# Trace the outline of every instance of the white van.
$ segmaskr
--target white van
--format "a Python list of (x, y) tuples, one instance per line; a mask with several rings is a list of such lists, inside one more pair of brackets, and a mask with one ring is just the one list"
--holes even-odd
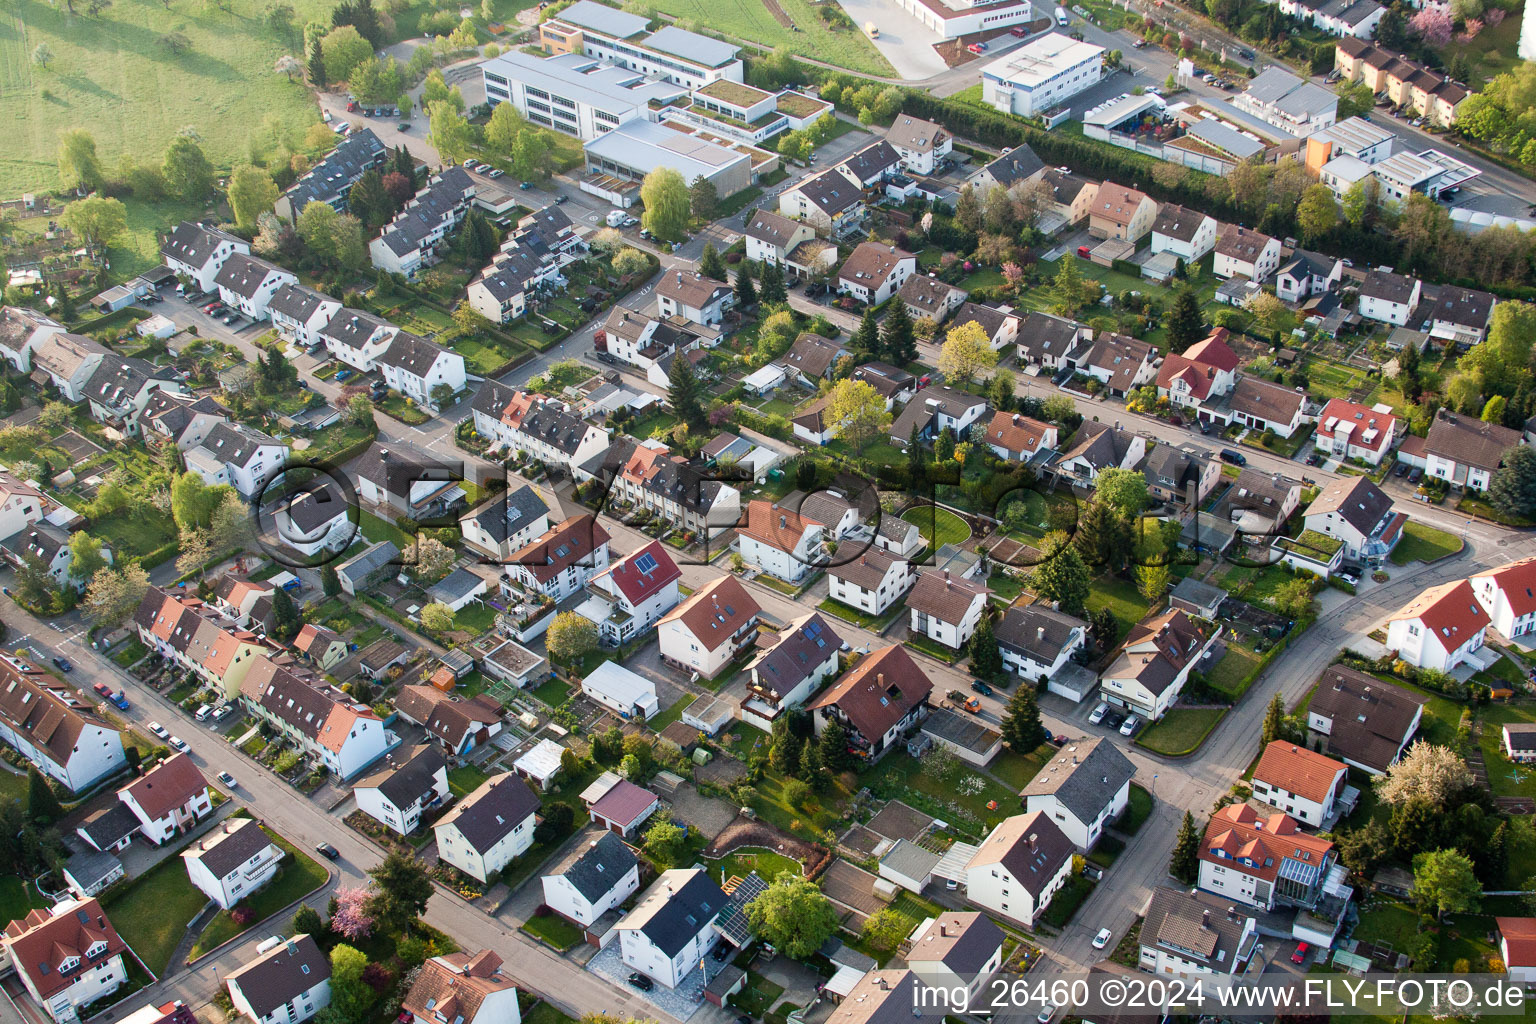
[(1063, 8), (1058, 7), (1055, 13), (1055, 17), (1057, 22), (1060, 27), (1067, 27), (1070, 23), (1070, 19), (1067, 11)]
[(615, 228), (623, 226), (626, 220), (626, 214), (620, 210), (613, 210), (608, 213), (604, 221), (608, 227)]

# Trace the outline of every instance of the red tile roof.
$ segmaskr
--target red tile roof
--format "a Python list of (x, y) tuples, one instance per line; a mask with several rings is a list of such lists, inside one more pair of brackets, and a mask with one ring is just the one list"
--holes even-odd
[[(613, 564), (605, 574), (632, 605), (636, 607), (681, 577), (680, 571), (660, 540), (653, 541)], [(652, 564), (649, 571), (641, 571), (640, 564), (647, 555)]]
[(1390, 621), (1418, 619), (1426, 629), (1432, 632), (1447, 651), (1454, 651), (1490, 624), (1489, 617), (1476, 600), (1470, 583), (1463, 579), (1429, 588), (1395, 614)]
[(207, 782), (188, 754), (179, 753), (164, 761), (123, 789), (154, 820), (164, 816), (207, 790)]
[[(6, 927), (4, 941), (11, 953), (14, 966), (28, 976), (44, 1000), (70, 987), (79, 976), (80, 967), (61, 976), (58, 966), (68, 957), (79, 958), (82, 967), (94, 966), (128, 949), (95, 898), (57, 907), (57, 917), (42, 910), (33, 909), (25, 919), (13, 921)], [(86, 951), (98, 943), (105, 943), (105, 949), (87, 960)]]
[(761, 612), (760, 606), (734, 575), (725, 575), (713, 584), (700, 589), (662, 618), (662, 624), (679, 618), (694, 638), (712, 652)]
[(1536, 967), (1536, 917), (1495, 917), (1497, 927), (1507, 946), (1508, 960), (1507, 967)]
[(791, 552), (795, 550), (808, 527), (826, 525), (817, 523), (791, 510), (763, 500), (753, 500), (748, 503), (745, 524), (737, 527), (738, 533), (780, 550)]
[[(1329, 400), (1319, 416), (1316, 434), (1321, 437), (1332, 438), (1337, 427), (1344, 424), (1354, 424), (1350, 436), (1350, 445), (1379, 452), (1396, 432), (1397, 418), (1390, 413), (1378, 412), (1364, 405), (1335, 398)], [(1376, 432), (1369, 440), (1365, 436), (1372, 431)]]
[(1474, 575), (1471, 579), (1491, 578), (1499, 589), (1503, 591), (1515, 617), (1519, 617), (1536, 611), (1536, 556), (1530, 556), (1507, 564), (1503, 566)]
[(1262, 781), (1315, 803), (1325, 803), (1341, 771), (1347, 772), (1347, 766), (1338, 761), (1288, 741), (1275, 740), (1266, 747), (1253, 774), (1254, 782)]
[(1227, 343), (1230, 332), (1225, 328), (1217, 328), (1206, 338), (1188, 348), (1183, 355), (1192, 361), (1213, 366), (1220, 370), (1234, 371), (1240, 366), (1240, 359)]
[(932, 690), (932, 682), (902, 646), (890, 646), (867, 655), (849, 672), (808, 705), (809, 710), (836, 706), (854, 727), (869, 742), (877, 741), (916, 706), (926, 701)]
[[(1333, 843), (1320, 837), (1301, 832), (1296, 820), (1279, 812), (1263, 818), (1249, 804), (1231, 804), (1214, 813), (1208, 824), (1199, 854), (1201, 860), (1238, 870), (1247, 875), (1273, 882), (1278, 876), (1284, 858), (1303, 860), (1320, 866), (1333, 848)], [(1226, 857), (1218, 857), (1211, 851), (1220, 849), (1226, 853)]]
[(609, 534), (592, 514), (583, 514), (563, 521), (512, 555), (511, 564), (523, 567), (541, 583), (546, 583), (572, 565), (590, 557), (595, 550), (610, 541)]

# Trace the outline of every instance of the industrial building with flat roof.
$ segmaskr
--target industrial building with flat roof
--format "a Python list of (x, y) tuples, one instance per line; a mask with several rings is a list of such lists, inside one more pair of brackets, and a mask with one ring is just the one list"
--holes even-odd
[(585, 146), (588, 172), (638, 182), (657, 166), (676, 169), (689, 183), (701, 176), (714, 184), (720, 197), (724, 198), (749, 187), (758, 168), (754, 168), (753, 149), (729, 146), (670, 123), (659, 123), (635, 118)]
[(983, 96), (986, 103), (1003, 112), (1026, 116), (1042, 114), (1099, 82), (1102, 78), (1104, 47), (1076, 40), (1057, 32), (1051, 32), (993, 61), (982, 70)]
[(645, 75), (661, 78), (692, 90), (716, 81), (742, 82), (744, 70), (737, 46), (671, 25), (649, 33), (649, 19), (588, 0), (579, 0), (539, 26), (539, 42), (552, 53), (581, 54), (606, 61)]
[(568, 53), (542, 59), (516, 50), (510, 50), (480, 64), (488, 102), (510, 101), (520, 114), (532, 122), (589, 141), (619, 127), (622, 123), (647, 116), (651, 103), (665, 104), (688, 95), (684, 87), (648, 78), (643, 73), (581, 55)]

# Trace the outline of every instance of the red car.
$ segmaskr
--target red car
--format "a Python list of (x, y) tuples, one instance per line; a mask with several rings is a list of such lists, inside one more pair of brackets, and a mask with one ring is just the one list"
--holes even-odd
[(1011, 34), (1017, 37), (1024, 37), (1027, 33), (1023, 27), (1016, 27), (1010, 30)]
[(221, 303), (216, 301), (207, 304), (202, 308), (202, 312), (210, 314), (215, 310), (220, 308)]
[(1300, 942), (1290, 959), (1293, 964), (1301, 965), (1305, 963), (1307, 956), (1310, 951), (1310, 945), (1306, 942)]
[(104, 683), (98, 683), (93, 685), (94, 690), (103, 697), (110, 698), (113, 692), (110, 686)]
[(968, 50), (974, 54), (980, 54), (986, 51), (986, 44), (978, 42), (969, 45)]
[(357, 112), (359, 109), (359, 104), (355, 101), (349, 101), (346, 106), (346, 112)]
[(1084, 258), (1089, 258), (1090, 252), (1089, 246), (1085, 245), (1080, 245), (1077, 250), (1077, 256)]

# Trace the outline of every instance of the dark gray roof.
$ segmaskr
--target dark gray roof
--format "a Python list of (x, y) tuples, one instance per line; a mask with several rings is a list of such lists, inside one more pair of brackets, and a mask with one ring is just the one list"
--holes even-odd
[(1005, 187), (1011, 186), (1030, 177), (1043, 169), (1045, 164), (1028, 145), (1021, 144), (1016, 146), (1009, 152), (998, 157), (986, 165), (984, 170), (988, 172), (994, 180)]
[(541, 801), (520, 776), (509, 772), (489, 779), (465, 798), (452, 810), (436, 823), (435, 827), (454, 825), (474, 849), (483, 854), (539, 809)]
[(221, 244), (233, 243), (248, 249), (248, 244), (242, 239), (215, 227), (206, 226), (189, 221), (183, 221), (167, 235), (160, 251), (163, 256), (191, 266), (201, 267)]
[(517, 387), (487, 380), (477, 392), (471, 404), (471, 410), (499, 419), (509, 402), (521, 391)]
[(612, 832), (605, 832), (577, 860), (566, 867), (562, 874), (582, 896), (590, 902), (595, 902), (608, 893), (638, 862), (637, 857), (618, 835)]
[(1149, 483), (1182, 491), (1190, 484), (1199, 481), (1205, 467), (1212, 461), (1212, 454), (1207, 450), (1188, 445), (1180, 447), (1170, 444), (1157, 444), (1148, 455), (1142, 470)]
[(457, 600), (470, 593), (485, 582), (479, 575), (463, 568), (457, 568), (441, 581), (428, 589), (427, 596), (432, 600), (447, 603)]
[(571, 412), (563, 401), (545, 396), (536, 396), (535, 400), (524, 414), (516, 429), (521, 433), (535, 438), (565, 454), (572, 455), (577, 451), (586, 435), (595, 428)]
[(775, 689), (781, 694), (787, 694), (802, 682), (811, 670), (824, 663), (839, 650), (842, 642), (819, 613), (813, 613), (780, 634), (777, 644), (763, 655), (756, 667), (759, 685)]
[(768, 210), (759, 209), (754, 212), (745, 230), (747, 236), (760, 240), (777, 248), (783, 249), (787, 247), (791, 238), (803, 226), (798, 222)]
[(989, 339), (994, 339), (1011, 318), (1018, 319), (1015, 314), (1008, 313), (998, 308), (968, 301), (956, 308), (951, 321), (951, 327), (959, 327), (971, 322), (977, 322), (986, 333)]
[(865, 147), (846, 158), (841, 164), (862, 180), (866, 180), (890, 170), (900, 164), (900, 158), (895, 149), (886, 141), (880, 140)]
[(359, 584), (370, 575), (400, 560), (400, 551), (392, 541), (382, 541), (337, 566), (337, 573)]
[(1097, 469), (1120, 466), (1129, 451), (1133, 435), (1107, 423), (1092, 421), (1082, 423), (1072, 441), (1072, 445), (1063, 455), (1063, 461), (1081, 457)]
[(301, 284), (290, 283), (282, 286), (273, 296), (268, 305), (270, 311), (304, 323), (327, 303), (338, 301), (326, 295)]
[(1173, 598), (1182, 600), (1199, 608), (1213, 607), (1219, 611), (1220, 606), (1227, 596), (1227, 592), (1221, 588), (1187, 576), (1175, 586), (1171, 593)]
[(1460, 326), (1482, 330), (1487, 327), (1495, 299), (1490, 293), (1447, 285), (1441, 288), (1433, 308), (1432, 319)]
[(231, 255), (218, 272), (215, 279), (217, 285), (247, 299), (254, 297), (268, 278), (275, 274), (293, 277), (290, 272), (261, 258), (238, 252)]
[(460, 210), (475, 191), (474, 181), (460, 165), (452, 165), (432, 179), (416, 195), (409, 206), (396, 215), (381, 235), (380, 241), (398, 256), (404, 256), (420, 248), (426, 239), (457, 218)]
[(1360, 287), (1360, 295), (1398, 304), (1407, 304), (1411, 300), (1414, 286), (1418, 283), (1414, 278), (1384, 271), (1372, 270), (1367, 273)]
[(199, 446), (207, 449), (222, 461), (238, 466), (245, 466), (262, 446), (283, 446), (281, 441), (243, 424), (226, 422), (215, 423)]
[(110, 353), (105, 356), (82, 388), (83, 397), (111, 410), (126, 410), (130, 402), (139, 395), (151, 380), (166, 381), (179, 379), (172, 367), (157, 368), (142, 359), (134, 357), (122, 357)]
[(424, 379), (445, 349), (416, 335), (402, 330), (395, 335), (387, 349), (378, 358), (378, 363), (399, 368)]
[(1060, 653), (1071, 641), (1075, 630), (1086, 630), (1086, 622), (1067, 614), (1038, 604), (1021, 607), (1009, 607), (995, 628), (996, 639), (1000, 646), (1028, 655), (1034, 660), (1047, 665), (1053, 663)]
[(1038, 359), (1049, 357), (1061, 358), (1078, 343), (1080, 327), (1076, 322), (1049, 314), (1032, 310), (1022, 321), (1017, 332), (1017, 343), (1027, 356)]
[(229, 974), (228, 980), (237, 984), (255, 1014), (264, 1017), (330, 976), (330, 963), (311, 936), (300, 933), (288, 939), (254, 961)]
[(526, 291), (530, 282), (538, 273), (539, 267), (535, 258), (524, 250), (519, 249), (503, 254), (501, 259), (486, 270), (478, 281), (498, 302), (502, 302)]
[(1366, 537), (1370, 537), (1381, 520), (1392, 511), (1393, 500), (1367, 477), (1346, 477), (1329, 482), (1305, 511), (1307, 516), (1334, 513)]
[(392, 443), (387, 446), (375, 442), (351, 467), (355, 478), (367, 480), (382, 487), (389, 495), (407, 496), (415, 482), (422, 481), (440, 481), (445, 483), (459, 478), (456, 470), (447, 463), (410, 446)]
[(1153, 228), (1154, 232), (1185, 242), (1192, 241), (1203, 223), (1209, 215), (1201, 211), (1193, 210), (1171, 203), (1166, 203), (1161, 207)]
[(92, 890), (122, 868), (121, 862), (111, 854), (87, 848), (76, 853), (68, 859), (64, 866), (69, 875), (84, 888)]
[(531, 486), (526, 484), (491, 504), (485, 506), (473, 518), (483, 530), (499, 543), (540, 516), (548, 516), (548, 507)]
[(334, 202), (344, 196), (365, 171), (383, 159), (387, 151), (383, 144), (369, 128), (352, 131), (324, 158), (301, 177), (285, 193), (295, 218), (310, 201)]
[(339, 344), (350, 349), (361, 350), (377, 330), (383, 328), (394, 330), (394, 325), (365, 311), (343, 306), (321, 330), (322, 337), (335, 340)]
[(710, 878), (708, 871), (696, 870), (684, 883), (655, 905), (640, 927), (640, 931), (668, 957), (674, 956), (712, 920), (727, 903), (726, 893)]
[(354, 789), (376, 789), (397, 808), (410, 807), (432, 791), (437, 772), (446, 767), (446, 758), (437, 745), (426, 743), (409, 748), (400, 755), (392, 757), (384, 768), (355, 784)]
[[(254, 819), (232, 818), (188, 847), (186, 852), (192, 854), (218, 879), (225, 878), (267, 847), (276, 844)], [(232, 833), (224, 830), (237, 825)]]
[(1324, 671), (1314, 691), (1308, 708), (1309, 712), (1332, 720), (1327, 744), (1329, 753), (1383, 772), (1391, 765), (1408, 737), (1410, 729), (1428, 698), (1343, 665), (1333, 665)]
[(77, 829), (88, 836), (91, 842), (99, 848), (107, 849), (136, 832), (142, 824), (135, 814), (125, 803), (116, 800), (108, 809), (92, 812)]
[(349, 514), (350, 505), (341, 494), (326, 484), (313, 490), (306, 490), (290, 500), (285, 499), (281, 506), (296, 529), (307, 535), (334, 521)]
[(1240, 953), (1245, 955), (1252, 950), (1238, 948), (1248, 916), (1228, 898), (1198, 891), (1188, 892), (1160, 886), (1153, 890), (1140, 939), (1143, 946), (1167, 949), (1184, 958), (1225, 973), (1230, 973)]
[(836, 170), (830, 169), (801, 182), (795, 188), (811, 204), (830, 216), (835, 216), (852, 207), (862, 199), (862, 189)]
[(1029, 797), (1052, 795), (1081, 822), (1091, 823), (1114, 798), (1119, 791), (1134, 775), (1135, 767), (1113, 743), (1101, 736), (1084, 742), (1077, 742), (1061, 748), (1053, 759), (1029, 782), (1022, 794), (1027, 801)]

